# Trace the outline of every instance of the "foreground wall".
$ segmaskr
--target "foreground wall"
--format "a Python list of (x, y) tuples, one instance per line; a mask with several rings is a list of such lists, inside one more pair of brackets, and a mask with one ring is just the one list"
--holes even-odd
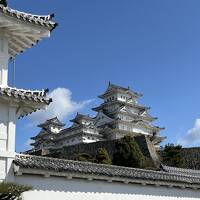
[(36, 176), (22, 175), (24, 176), (18, 176), (14, 179), (17, 183), (34, 186), (34, 191), (25, 192), (23, 195), (23, 200), (47, 200), (64, 200), (68, 199), (79, 200), (116, 200), (142, 200), (146, 199), (151, 200), (195, 200), (200, 199), (200, 190), (187, 189), (179, 188), (174, 188), (155, 186), (146, 186), (138, 184), (132, 184), (118, 183), (114, 182), (110, 183), (105, 181), (84, 180), (78, 179), (73, 179), (48, 177)]

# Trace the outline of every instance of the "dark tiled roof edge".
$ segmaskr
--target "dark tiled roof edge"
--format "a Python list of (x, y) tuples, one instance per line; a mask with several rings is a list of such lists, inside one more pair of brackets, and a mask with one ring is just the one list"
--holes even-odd
[(45, 122), (38, 125), (38, 127), (41, 127), (42, 128), (50, 124), (52, 124), (57, 125), (61, 127), (65, 126), (65, 124), (60, 121), (57, 116), (56, 117), (46, 120)]
[(45, 16), (29, 14), (30, 13), (21, 12), (17, 10), (12, 9), (8, 7), (6, 7), (2, 5), (0, 5), (0, 12), (1, 12), (5, 14), (20, 20), (26, 22), (36, 24), (34, 25), (44, 26), (48, 28), (52, 31), (58, 24), (52, 21), (52, 19), (54, 16), (54, 14), (46, 15)]
[(196, 170), (183, 168), (178, 168), (169, 166), (161, 165), (162, 170), (166, 172), (177, 174), (183, 174), (189, 176), (198, 176), (200, 179), (200, 170)]
[[(52, 101), (52, 99), (46, 97), (46, 90), (38, 91), (33, 91), (20, 89), (14, 88), (9, 87), (3, 88), (0, 87), (0, 97), (2, 96), (6, 96), (7, 98), (11, 98), (28, 101), (43, 103), (47, 105), (49, 105)], [(24, 116), (23, 114), (20, 118)], [(32, 111), (35, 112), (36, 110)]]
[(18, 154), (14, 161), (15, 165), (22, 169), (33, 170), (42, 170), (54, 173), (69, 173), (92, 176), (97, 176), (101, 177), (101, 176), (113, 179), (115, 178), (124, 179), (132, 180), (145, 181), (151, 181), (155, 183), (158, 182), (164, 182), (167, 184), (171, 183), (172, 185), (181, 184), (185, 184), (191, 187), (200, 188), (200, 177), (193, 174), (183, 174), (177, 173), (179, 174), (163, 171), (157, 171), (141, 169), (123, 167), (117, 166), (97, 164), (92, 163), (75, 161), (60, 159), (46, 157), (23, 155)]

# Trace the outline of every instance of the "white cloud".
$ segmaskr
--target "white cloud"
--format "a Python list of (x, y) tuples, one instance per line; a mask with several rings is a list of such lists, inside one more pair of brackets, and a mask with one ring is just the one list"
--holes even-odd
[(49, 93), (48, 96), (48, 97), (53, 99), (53, 102), (48, 106), (46, 110), (41, 110), (36, 112), (31, 115), (30, 114), (30, 119), (35, 123), (40, 123), (48, 119), (52, 118), (56, 116), (62, 121), (63, 120), (68, 116), (73, 113), (83, 108), (88, 104), (92, 102), (94, 100), (89, 100), (78, 102), (73, 101), (72, 98), (72, 93), (69, 89), (63, 88), (56, 88), (56, 89)]
[(189, 129), (187, 132), (178, 142), (184, 146), (196, 146), (200, 145), (200, 119), (196, 119), (195, 123), (193, 128)]

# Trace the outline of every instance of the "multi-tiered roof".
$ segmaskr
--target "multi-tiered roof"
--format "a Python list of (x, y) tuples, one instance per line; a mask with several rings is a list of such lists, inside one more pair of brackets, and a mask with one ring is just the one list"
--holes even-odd
[(49, 119), (45, 121), (45, 122), (38, 125), (41, 129), (39, 133), (34, 137), (33, 137), (30, 139), (35, 141), (34, 142), (30, 144), (36, 149), (49, 148), (53, 146), (51, 145), (55, 146), (55, 141), (57, 137), (56, 135), (60, 132), (65, 125), (65, 124), (60, 121), (57, 117), (56, 117)]
[(158, 135), (162, 128), (153, 125), (152, 122), (158, 118), (153, 117), (148, 113), (149, 107), (142, 106), (138, 103), (138, 99), (143, 95), (132, 91), (129, 87), (127, 88), (121, 87), (110, 83), (105, 93), (99, 96), (101, 98), (105, 101), (99, 106), (92, 109), (98, 113), (94, 118), (89, 116), (78, 113), (77, 114), (74, 119), (70, 120), (73, 124), (68, 128), (63, 129), (57, 134), (52, 134), (48, 127), (54, 125), (63, 127), (63, 124), (56, 118), (54, 118), (46, 121), (46, 122), (39, 125), (42, 129), (38, 135), (32, 138), (37, 141), (33, 144), (36, 148), (43, 143), (46, 143), (54, 141), (54, 148), (60, 148), (63, 146), (68, 146), (83, 143), (90, 143), (95, 142), (101, 140), (107, 140), (118, 139), (124, 136), (124, 135), (131, 134), (135, 136), (140, 135), (146, 135), (150, 138), (154, 145), (157, 145), (165, 138)]
[(65, 124), (60, 121), (57, 117), (55, 117), (50, 119), (49, 119), (45, 121), (45, 122), (38, 125), (38, 127), (48, 129), (49, 126), (53, 126), (59, 128), (61, 128), (65, 126)]
[(0, 171), (0, 182), (6, 180), (10, 176), (11, 170), (12, 161), (15, 155), (15, 142), (16, 122), (18, 118), (23, 117), (36, 111), (42, 109), (46, 108), (52, 101), (47, 95), (48, 90), (33, 90), (17, 89), (17, 88), (8, 86), (8, 77), (9, 71), (8, 64), (10, 59), (14, 59), (18, 54), (23, 53), (26, 49), (30, 48), (36, 44), (45, 37), (49, 37), (52, 30), (56, 27), (56, 23), (52, 21), (53, 15), (44, 15), (46, 16), (35, 15), (11, 9), (12, 8), (7, 7), (6, 1), (0, 1), (0, 128), (0, 145), (0, 157), (2, 161), (0, 164), (1, 173)]
[(93, 118), (88, 115), (84, 115), (79, 113), (78, 112), (74, 119), (70, 120), (72, 122), (76, 124), (90, 124), (95, 120)]
[[(97, 117), (101, 114), (101, 115), (105, 115), (104, 118), (110, 119), (108, 123), (107, 122), (103, 123), (99, 123), (99, 127), (102, 129), (103, 133), (108, 135), (108, 132), (118, 132), (116, 138), (120, 137), (119, 129), (122, 136), (129, 133), (140, 134), (145, 134), (156, 138), (156, 144), (162, 141), (163, 138), (158, 135), (163, 128), (158, 127), (153, 125), (152, 122), (156, 120), (157, 118), (151, 116), (148, 111), (151, 107), (146, 107), (139, 104), (138, 100), (142, 95), (138, 93), (133, 91), (128, 87), (127, 88), (119, 86), (110, 83), (105, 93), (104, 93), (98, 97), (104, 100), (104, 101), (101, 105), (92, 109), (98, 113), (96, 119), (97, 120), (101, 121), (101, 117)], [(97, 123), (98, 127), (98, 121)]]
[(39, 42), (42, 38), (49, 37), (51, 31), (58, 25), (52, 20), (55, 15), (35, 15), (15, 10), (0, 4), (0, 44), (1, 48), (0, 63), (0, 101), (11, 101), (18, 107), (17, 112), (18, 118), (29, 114), (43, 108), (45, 106), (50, 104), (52, 100), (47, 97), (48, 90), (31, 90), (19, 89), (12, 87), (8, 87), (8, 61), (10, 58), (14, 58), (19, 54), (30, 48)]

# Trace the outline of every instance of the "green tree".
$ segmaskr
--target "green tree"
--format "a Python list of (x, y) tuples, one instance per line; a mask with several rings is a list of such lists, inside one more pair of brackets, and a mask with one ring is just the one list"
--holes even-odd
[(163, 163), (168, 165), (170, 166), (184, 168), (185, 166), (185, 162), (181, 153), (182, 151), (182, 146), (180, 145), (175, 146), (174, 144), (167, 144), (164, 148), (162, 152), (161, 153), (163, 159)]
[(6, 6), (7, 8), (7, 0), (0, 0), (0, 4)]
[(9, 200), (20, 200), (21, 198), (21, 194), (26, 191), (28, 191), (32, 189), (32, 187), (28, 186), (20, 185), (12, 183), (6, 183), (2, 182), (4, 183), (0, 183), (0, 199)]
[(96, 162), (102, 164), (106, 164), (111, 165), (112, 163), (112, 161), (106, 149), (105, 148), (102, 148), (98, 149), (98, 152), (96, 156)]
[(89, 154), (85, 153), (79, 153), (74, 156), (74, 160), (78, 161), (89, 162), (94, 162), (94, 158)]
[(134, 140), (134, 138), (128, 135), (128, 136), (123, 137), (123, 138), (116, 142), (115, 148), (115, 152), (113, 156), (113, 164), (116, 165), (129, 167), (140, 168), (144, 168), (145, 166), (145, 158), (140, 149), (138, 145)]

